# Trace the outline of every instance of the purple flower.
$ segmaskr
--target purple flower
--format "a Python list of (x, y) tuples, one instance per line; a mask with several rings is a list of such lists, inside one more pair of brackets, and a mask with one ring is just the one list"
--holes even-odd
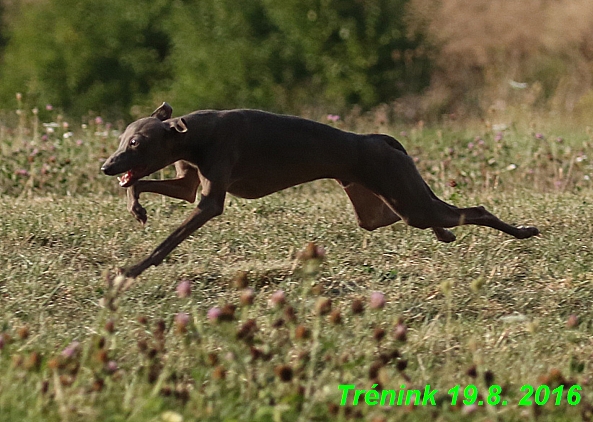
[(190, 316), (186, 313), (180, 312), (182, 313), (177, 313), (175, 316), (175, 323), (179, 332), (184, 332), (186, 328), (190, 321)]
[(270, 304), (276, 307), (282, 307), (286, 302), (286, 298), (285, 294), (283, 290), (277, 290), (271, 295), (270, 300)]
[(334, 122), (334, 123), (341, 119), (339, 115), (329, 114), (326, 117), (328, 121)]
[(79, 351), (80, 347), (80, 343), (78, 341), (74, 341), (64, 349), (61, 353), (62, 356), (67, 359), (73, 358)]
[(84, 142), (80, 139), (77, 139), (75, 142), (77, 146), (81, 146), (83, 143)]
[(191, 284), (189, 280), (182, 280), (178, 285), (176, 290), (177, 292), (178, 297), (183, 298), (187, 298), (191, 296)]
[(105, 367), (105, 371), (110, 374), (111, 374), (115, 373), (118, 369), (118, 367), (117, 363), (113, 360), (112, 360), (108, 362)]
[(100, 116), (96, 116), (98, 117), (95, 117), (94, 122), (96, 125), (100, 125), (103, 124), (103, 120)]
[(53, 109), (53, 105), (49, 104), (46, 104), (45, 109), (48, 111), (52, 111)]
[(494, 140), (497, 142), (503, 141), (502, 140), (504, 136), (503, 132), (498, 132), (495, 136)]
[(535, 136), (536, 139), (540, 140), (544, 140), (545, 138), (545, 136), (541, 133), (536, 133)]
[(376, 291), (371, 293), (370, 298), (370, 302), (369, 304), (371, 309), (383, 309), (385, 305), (386, 302), (385, 297), (383, 293), (378, 291)]
[(28, 177), (29, 176), (29, 172), (25, 169), (17, 169), (15, 172), (15, 173), (17, 176), (21, 176)]
[(221, 309), (218, 307), (213, 307), (208, 310), (207, 315), (207, 319), (211, 321), (212, 322), (218, 322), (219, 319), (222, 313)]

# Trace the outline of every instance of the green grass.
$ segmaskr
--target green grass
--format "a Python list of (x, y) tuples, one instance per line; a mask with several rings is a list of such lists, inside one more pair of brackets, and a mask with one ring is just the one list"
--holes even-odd
[[(347, 197), (333, 181), (318, 181), (254, 201), (229, 197), (224, 214), (210, 222), (177, 248), (160, 266), (150, 268), (128, 290), (115, 294), (114, 269), (140, 261), (188, 215), (193, 205), (145, 194), (140, 200), (148, 211), (148, 224), (143, 228), (126, 212), (123, 191), (114, 179), (99, 175), (98, 166), (118, 142), (112, 134), (104, 138), (92, 121), (66, 139), (58, 131), (44, 139), (25, 121), (12, 132), (3, 131), (0, 183), (0, 330), (4, 342), (0, 349), (0, 421), (79, 421), (268, 420), (431, 420), (570, 421), (591, 418), (593, 400), (591, 354), (593, 286), (591, 240), (593, 233), (593, 190), (589, 178), (593, 168), (586, 156), (592, 144), (586, 128), (539, 127), (520, 121), (507, 128), (501, 141), (488, 126), (409, 127), (381, 129), (395, 135), (417, 159), (422, 173), (440, 196), (460, 206), (481, 204), (510, 223), (538, 225), (542, 237), (520, 241), (487, 228), (469, 227), (454, 228), (459, 240), (451, 244), (437, 243), (431, 232), (409, 228), (401, 223), (369, 233), (357, 227)], [(354, 384), (359, 389), (400, 389), (401, 384), (424, 391), (426, 384), (439, 390), (436, 406), (369, 406), (364, 404), (341, 406), (339, 384)], [(447, 391), (456, 385), (476, 384), (484, 402), (488, 397), (487, 383), (500, 385), (507, 405), (472, 407), (452, 406)], [(567, 386), (559, 407), (550, 399), (547, 405), (518, 406), (524, 385), (537, 385)], [(295, 257), (311, 241), (325, 248), (326, 257), (318, 268)], [(241, 290), (234, 282), (238, 271), (245, 271), (256, 298), (250, 307), (240, 303)], [(237, 305), (232, 321), (212, 323), (206, 316), (209, 308)], [(582, 387), (580, 404), (568, 405), (566, 391), (573, 383)], [(384, 309), (369, 309), (372, 291), (381, 291), (387, 300)], [(268, 302), (277, 289), (286, 292), (287, 305), (278, 309)], [(182, 279), (191, 281), (191, 297), (180, 298), (175, 290)], [(330, 299), (333, 315), (320, 315), (320, 297)], [(364, 314), (353, 314), (352, 303), (359, 298), (365, 306)], [(187, 327), (174, 322), (178, 312), (191, 316)], [(348, 126), (360, 130), (374, 130), (362, 119)], [(402, 322), (408, 331), (404, 341), (395, 331)], [(75, 340), (80, 344), (70, 356), (63, 350)], [(288, 304), (296, 311), (296, 323), (285, 315)], [(249, 319), (254, 319), (257, 329), (251, 332)]]

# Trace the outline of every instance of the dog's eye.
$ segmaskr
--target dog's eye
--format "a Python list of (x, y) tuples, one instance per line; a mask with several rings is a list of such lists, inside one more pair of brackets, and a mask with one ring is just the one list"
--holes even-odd
[(138, 145), (138, 141), (134, 138), (132, 138), (129, 143), (131, 145), (129, 146), (134, 146)]

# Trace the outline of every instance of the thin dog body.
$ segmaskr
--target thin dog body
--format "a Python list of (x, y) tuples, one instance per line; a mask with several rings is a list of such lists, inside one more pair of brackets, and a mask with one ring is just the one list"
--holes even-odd
[[(286, 188), (322, 178), (336, 179), (350, 198), (360, 227), (370, 231), (402, 220), (409, 225), (421, 229), (431, 228), (439, 241), (450, 242), (455, 241), (455, 235), (446, 228), (467, 224), (487, 226), (521, 239), (539, 235), (536, 227), (515, 227), (502, 221), (482, 207), (458, 208), (438, 199), (421, 177), (412, 159), (398, 141), (388, 135), (372, 134), (364, 135), (347, 132), (324, 124), (297, 117), (274, 114), (256, 110), (200, 111), (172, 119), (172, 108), (164, 102), (151, 116), (131, 123), (121, 136), (119, 148), (102, 166), (102, 172), (111, 176), (122, 174), (120, 185), (127, 188), (128, 210), (142, 223), (146, 223), (146, 212), (139, 202), (139, 195), (145, 191), (193, 202), (201, 185), (201, 198), (192, 214), (145, 259), (124, 271), (124, 275), (135, 278), (152, 265), (157, 266), (180, 243), (208, 221), (222, 213), (227, 193), (243, 198), (259, 198)], [(167, 180), (139, 180), (171, 164), (176, 165), (176, 178)]]

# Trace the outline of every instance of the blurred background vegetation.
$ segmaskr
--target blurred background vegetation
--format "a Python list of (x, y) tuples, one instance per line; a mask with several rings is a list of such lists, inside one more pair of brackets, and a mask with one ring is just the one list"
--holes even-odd
[(133, 2), (118, 0), (0, 0), (0, 109), (15, 109), (15, 92), (21, 92), (26, 105), (33, 107), (51, 104), (71, 115), (82, 115), (90, 111), (124, 118), (137, 117), (165, 99), (180, 113), (202, 108), (256, 107), (281, 112), (304, 113), (315, 109), (339, 113), (357, 107), (364, 111), (386, 105), (391, 114), (410, 120), (438, 118), (444, 115), (481, 117), (487, 111), (521, 105), (561, 113), (587, 114), (593, 104), (593, 2), (586, 0), (522, 0), (313, 0), (140, 0)]

